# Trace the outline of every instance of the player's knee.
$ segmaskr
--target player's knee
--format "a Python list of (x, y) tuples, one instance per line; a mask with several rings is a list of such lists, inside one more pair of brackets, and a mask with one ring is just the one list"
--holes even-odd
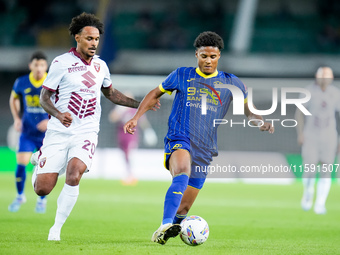
[(78, 185), (82, 176), (83, 175), (77, 172), (73, 172), (73, 173), (67, 175), (66, 179), (66, 183), (69, 185), (74, 186)]
[(34, 187), (34, 189), (35, 193), (39, 196), (45, 196), (49, 194), (53, 188), (52, 188), (45, 186), (37, 185), (37, 182)]
[(38, 174), (34, 183), (34, 190), (37, 195), (42, 196), (48, 195), (53, 189), (57, 183), (58, 173), (50, 173), (46, 174)]
[(180, 174), (185, 174), (190, 175), (191, 169), (191, 164), (190, 155), (188, 151), (184, 150), (176, 150), (171, 156), (169, 160), (169, 168), (173, 174), (174, 176)]
[(69, 162), (67, 167), (66, 176), (66, 184), (73, 186), (79, 185), (80, 180), (83, 174), (86, 170), (87, 168), (85, 164), (80, 159), (76, 158), (72, 158)]
[(184, 173), (188, 175), (190, 175), (190, 173), (191, 169), (185, 166), (181, 167), (178, 169), (178, 172), (179, 174)]
[(183, 165), (179, 164), (177, 166), (173, 168), (173, 173), (174, 173), (173, 175), (175, 176), (181, 174), (188, 174), (186, 175), (190, 176), (191, 168), (188, 166), (184, 164)]

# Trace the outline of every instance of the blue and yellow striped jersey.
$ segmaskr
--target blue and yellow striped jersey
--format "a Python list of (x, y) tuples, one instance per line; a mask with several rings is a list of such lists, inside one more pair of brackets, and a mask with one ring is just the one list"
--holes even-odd
[(13, 96), (21, 99), (21, 106), (23, 111), (22, 122), (23, 126), (22, 129), (22, 133), (27, 135), (34, 139), (36, 138), (38, 140), (43, 139), (44, 133), (40, 132), (36, 127), (39, 122), (45, 119), (48, 119), (48, 115), (43, 109), (40, 105), (39, 100), (40, 94), (42, 87), (43, 82), (45, 79), (47, 74), (39, 81), (35, 80), (32, 73), (17, 78), (14, 84), (12, 92)]
[[(176, 93), (168, 123), (168, 132), (166, 136), (169, 140), (183, 139), (189, 141), (192, 146), (211, 156), (217, 156), (217, 126), (214, 127), (214, 119), (222, 119), (226, 114), (230, 104), (233, 99), (233, 95), (229, 89), (216, 87), (217, 85), (226, 84), (238, 87), (242, 91), (245, 103), (247, 99), (247, 88), (235, 75), (221, 71), (217, 71), (210, 75), (203, 74), (198, 68), (190, 67), (180, 67), (170, 74), (159, 87), (162, 92), (171, 94), (174, 90)], [(206, 93), (206, 115), (202, 115), (202, 95)]]

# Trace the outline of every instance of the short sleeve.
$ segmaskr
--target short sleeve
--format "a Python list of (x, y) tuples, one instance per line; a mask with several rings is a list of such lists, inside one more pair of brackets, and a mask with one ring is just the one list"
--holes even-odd
[(64, 75), (66, 69), (63, 66), (61, 62), (61, 61), (56, 58), (55, 58), (50, 66), (49, 71), (45, 80), (43, 84), (43, 86), (47, 89), (55, 92), (62, 79)]
[(109, 69), (106, 63), (104, 61), (104, 69), (105, 75), (104, 73), (104, 78), (102, 86), (104, 88), (108, 88), (112, 85), (111, 76)]
[(15, 97), (13, 98), (18, 98), (21, 94), (20, 88), (19, 83), (20, 85), (19, 79), (16, 79), (14, 85), (13, 84), (12, 95)]
[(167, 78), (159, 85), (160, 90), (164, 93), (166, 93), (170, 94), (175, 90), (178, 88), (178, 69), (169, 74)]

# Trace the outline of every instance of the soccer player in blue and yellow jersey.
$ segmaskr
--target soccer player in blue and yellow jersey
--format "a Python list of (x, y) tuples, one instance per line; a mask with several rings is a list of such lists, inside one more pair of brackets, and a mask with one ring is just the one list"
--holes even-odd
[[(235, 75), (217, 70), (218, 61), (224, 46), (223, 39), (216, 33), (208, 31), (200, 34), (194, 42), (198, 67), (181, 67), (172, 72), (159, 86), (148, 93), (141, 103), (134, 117), (125, 124), (124, 131), (133, 134), (139, 118), (154, 105), (164, 93), (171, 94), (174, 90), (176, 93), (168, 123), (169, 128), (165, 140), (165, 166), (173, 176), (172, 183), (167, 192), (165, 198), (162, 224), (154, 233), (151, 240), (164, 245), (169, 238), (177, 236), (180, 230), (180, 222), (187, 214), (204, 183), (207, 173), (197, 170), (209, 166), (213, 156), (217, 156), (217, 125), (213, 125), (215, 119), (223, 119), (228, 110), (231, 100), (241, 100), (241, 108), (254, 125), (258, 125), (261, 131), (275, 132), (271, 123), (263, 122), (263, 118), (250, 112), (247, 100), (247, 88)], [(239, 94), (230, 92), (238, 89)]]
[[(30, 73), (20, 77), (15, 81), (9, 102), (11, 111), (14, 121), (14, 129), (21, 133), (19, 141), (19, 147), (17, 153), (16, 184), (17, 192), (17, 196), (13, 202), (8, 207), (9, 211), (14, 212), (18, 211), (22, 204), (26, 202), (26, 198), (24, 193), (24, 189), (26, 176), (26, 167), (29, 163), (32, 152), (39, 149), (42, 145), (42, 141), (44, 137), (47, 126), (48, 118), (48, 114), (44, 111), (39, 102), (40, 92), (44, 81), (47, 75), (48, 64), (46, 56), (41, 52), (35, 52), (31, 57), (29, 65)], [(37, 213), (44, 213), (46, 209), (46, 197), (38, 197), (37, 203), (35, 209)]]

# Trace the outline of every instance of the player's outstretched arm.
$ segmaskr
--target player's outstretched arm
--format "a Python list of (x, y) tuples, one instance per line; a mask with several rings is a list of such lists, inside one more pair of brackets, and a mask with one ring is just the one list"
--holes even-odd
[(65, 127), (69, 127), (70, 126), (72, 122), (72, 118), (71, 114), (67, 112), (63, 113), (62, 113), (56, 108), (54, 106), (50, 98), (55, 92), (50, 91), (44, 88), (42, 88), (40, 96), (40, 104), (45, 111), (52, 116), (56, 117)]
[(123, 128), (125, 133), (127, 132), (131, 134), (134, 134), (137, 123), (139, 119), (143, 114), (149, 110), (153, 110), (156, 107), (160, 105), (159, 103), (159, 99), (164, 93), (157, 87), (148, 93), (144, 98), (140, 104), (137, 111), (132, 119), (127, 122), (124, 126)]
[[(274, 128), (271, 123), (267, 122), (264, 122), (262, 116), (258, 115), (253, 113), (249, 110), (248, 103), (245, 103), (244, 106), (244, 110), (245, 114), (249, 120), (253, 120), (252, 123), (252, 124), (256, 126), (260, 123), (264, 125), (260, 126), (259, 127), (260, 131), (267, 131), (272, 134), (273, 132), (274, 134)], [(255, 121), (258, 120), (260, 121)]]
[(14, 94), (12, 91), (9, 102), (11, 112), (13, 117), (14, 123), (14, 127), (16, 131), (21, 132), (22, 126), (22, 122), (20, 116), (20, 109), (21, 105), (20, 102), (20, 98), (14, 96)]
[(139, 102), (132, 98), (128, 97), (116, 89), (115, 90), (112, 86), (108, 88), (101, 88), (102, 92), (106, 98), (115, 104), (124, 106), (132, 108), (136, 108), (139, 106)]

